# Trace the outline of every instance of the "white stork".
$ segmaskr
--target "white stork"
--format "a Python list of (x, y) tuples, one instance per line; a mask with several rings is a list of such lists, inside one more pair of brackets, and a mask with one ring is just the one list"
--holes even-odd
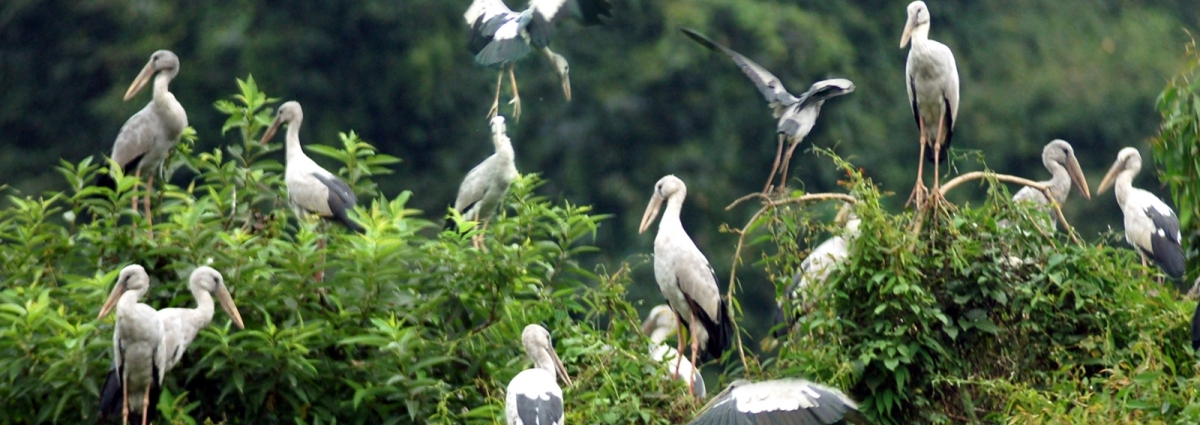
[[(505, 120), (501, 115), (491, 119), (491, 126), (495, 153), (470, 170), (460, 185), (453, 208), (461, 213), (463, 220), (477, 221), (489, 219), (501, 204), (511, 185), (518, 175), (514, 162), (514, 153), (511, 141), (506, 134)], [(448, 229), (454, 223), (449, 219), (446, 224)], [(476, 248), (480, 246), (480, 239), (475, 239)]]
[[(168, 85), (178, 73), (180, 64), (177, 56), (169, 50), (160, 50), (153, 53), (149, 61), (140, 72), (124, 95), (124, 100), (128, 101), (136, 95), (153, 79), (153, 99), (141, 110), (128, 119), (122, 127), (113, 146), (111, 159), (122, 167), (126, 174), (132, 172), (140, 179), (143, 175), (147, 176), (147, 191), (143, 200), (147, 224), (153, 226), (150, 210), (150, 197), (155, 175), (160, 169), (170, 151), (179, 141), (183, 131), (188, 125), (187, 113), (168, 89)], [(95, 185), (116, 189), (116, 182), (107, 174), (98, 174)], [(132, 203), (133, 211), (138, 212), (138, 198), (135, 193)]]
[(508, 425), (563, 425), (565, 416), (562, 391), (557, 383), (556, 374), (562, 377), (567, 386), (572, 386), (571, 381), (555, 351), (548, 331), (540, 325), (532, 324), (525, 327), (522, 334), (522, 342), (528, 356), (534, 363), (534, 367), (518, 373), (510, 382), (507, 388), (505, 412)]
[[(777, 119), (778, 145), (774, 165), (764, 191), (768, 191), (776, 171), (783, 164), (781, 185), (786, 185), (787, 168), (794, 150), (814, 127), (822, 105), (826, 99), (850, 93), (855, 90), (854, 84), (848, 79), (833, 79), (816, 82), (808, 90), (797, 97), (789, 93), (777, 77), (758, 64), (733, 50), (712, 41), (700, 34), (689, 29), (680, 29), (683, 33), (698, 43), (712, 50), (725, 53), (740, 67), (743, 72), (757, 87), (773, 111)], [(788, 152), (781, 157), (785, 137), (789, 144)]]
[(513, 93), (514, 119), (518, 121), (521, 113), (519, 93), (513, 72), (514, 63), (529, 53), (531, 45), (544, 55), (553, 65), (560, 78), (566, 100), (571, 101), (569, 65), (565, 58), (549, 49), (550, 38), (554, 29), (554, 20), (569, 15), (563, 11), (568, 11), (585, 25), (601, 25), (600, 16), (611, 17), (610, 11), (612, 7), (606, 0), (530, 0), (528, 8), (520, 13), (510, 10), (502, 0), (474, 0), (464, 14), (465, 22), (471, 27), (468, 48), (475, 57), (475, 61), (484, 66), (500, 66), (495, 99), (487, 117), (493, 117), (498, 113), (499, 97), (505, 68), (507, 64)]
[(1140, 171), (1142, 164), (1141, 156), (1136, 148), (1127, 147), (1120, 151), (1115, 162), (1103, 179), (1097, 191), (1098, 194), (1105, 192), (1109, 187), (1115, 187), (1115, 195), (1124, 216), (1124, 228), (1127, 242), (1135, 247), (1141, 256), (1143, 267), (1148, 256), (1171, 278), (1177, 281), (1182, 280), (1185, 270), (1179, 221), (1173, 210), (1156, 196), (1147, 191), (1132, 187), (1132, 180)]
[(131, 421), (145, 425), (153, 421), (161, 388), (160, 371), (164, 368), (157, 353), (164, 331), (162, 322), (156, 319), (156, 312), (152, 307), (138, 302), (148, 291), (150, 282), (149, 277), (141, 265), (129, 265), (122, 270), (108, 298), (103, 305), (97, 319), (104, 318), (115, 306), (117, 319), (113, 335), (113, 362), (102, 389), (100, 402), (101, 420), (120, 414), (125, 425)]
[(304, 154), (300, 143), (299, 134), (303, 119), (303, 112), (299, 102), (289, 101), (280, 106), (274, 119), (264, 134), (262, 144), (267, 144), (282, 124), (287, 124), (286, 143), (286, 159), (285, 182), (287, 186), (289, 199), (298, 217), (302, 218), (309, 214), (315, 214), (324, 218), (335, 218), (354, 232), (363, 232), (363, 228), (350, 219), (347, 213), (357, 204), (357, 197), (349, 185), (317, 164)]
[[(643, 233), (652, 225), (665, 199), (667, 203), (654, 243), (654, 265), (656, 281), (668, 304), (691, 335), (692, 346), (691, 361), (696, 365), (697, 355), (704, 361), (718, 359), (730, 346), (733, 330), (731, 319), (728, 315), (725, 301), (721, 298), (715, 273), (706, 258), (696, 246), (681, 224), (680, 213), (686, 194), (686, 187), (683, 181), (672, 175), (667, 175), (656, 183), (653, 196), (645, 212), (639, 228), (639, 233)], [(680, 332), (678, 339), (678, 351), (683, 352), (683, 338)]]
[[(839, 212), (836, 223), (844, 223), (843, 234), (831, 237), (820, 244), (803, 260), (799, 268), (794, 275), (792, 284), (785, 290), (786, 302), (800, 298), (804, 289), (814, 284), (821, 285), (826, 281), (836, 265), (845, 261), (850, 256), (850, 244), (859, 236), (859, 228), (861, 221), (852, 210), (849, 203)], [(791, 311), (790, 305), (780, 305), (781, 311)], [(811, 301), (804, 304), (811, 306)], [(787, 315), (788, 319), (795, 315)], [(792, 323), (790, 318), (788, 324)]]
[[(1040, 183), (1048, 187), (1056, 203), (1063, 204), (1067, 199), (1073, 183), (1085, 198), (1090, 199), (1090, 190), (1072, 147), (1069, 143), (1060, 139), (1056, 139), (1047, 144), (1043, 149), (1042, 160), (1045, 167), (1052, 175), (1051, 179)], [(1024, 187), (1011, 198), (1015, 202), (1031, 202), (1038, 205), (1048, 206), (1049, 202), (1041, 190), (1030, 187)], [(1056, 228), (1055, 221), (1051, 220), (1048, 224), (1051, 229)]]
[(197, 303), (197, 308), (168, 308), (157, 311), (157, 319), (162, 322), (164, 331), (161, 344), (158, 350), (160, 369), (160, 382), (164, 379), (167, 372), (179, 362), (190, 344), (195, 338), (200, 330), (210, 324), (214, 311), (213, 293), (215, 294), (218, 302), (231, 318), (238, 329), (245, 329), (239, 312), (233, 301), (220, 273), (211, 267), (203, 266), (192, 271), (189, 282), (189, 288)]
[(709, 402), (690, 424), (695, 425), (714, 425), (771, 423), (804, 425), (867, 424), (867, 420), (858, 410), (856, 403), (839, 390), (800, 379), (783, 379), (753, 383), (743, 380), (734, 381), (730, 386)]
[(667, 338), (678, 330), (678, 323), (677, 316), (668, 305), (658, 305), (652, 309), (643, 324), (643, 332), (650, 337), (652, 344), (650, 356), (654, 361), (662, 363), (667, 367), (673, 377), (682, 381), (691, 388), (690, 392), (702, 400), (706, 395), (706, 387), (702, 376), (689, 360), (683, 358), (677, 350), (664, 343)]
[[(912, 45), (907, 60), (905, 74), (908, 98), (920, 132), (921, 156), (935, 163), (933, 194), (935, 200), (941, 198), (938, 191), (940, 162), (949, 147), (953, 130), (957, 120), (959, 101), (959, 78), (953, 53), (946, 45), (928, 38), (930, 23), (930, 14), (924, 1), (914, 1), (907, 6), (907, 19), (900, 44), (902, 49), (911, 41)], [(918, 209), (922, 207), (927, 191), (923, 181), (923, 159), (919, 164), (917, 181), (908, 203), (916, 202)]]

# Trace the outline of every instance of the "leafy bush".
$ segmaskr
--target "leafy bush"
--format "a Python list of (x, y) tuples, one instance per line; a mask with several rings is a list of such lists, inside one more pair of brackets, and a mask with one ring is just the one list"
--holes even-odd
[(1193, 40), (1186, 50), (1189, 58), (1187, 67), (1169, 83), (1158, 99), (1157, 106), (1163, 120), (1158, 137), (1152, 140), (1154, 163), (1160, 167), (1158, 174), (1161, 180), (1169, 185), (1183, 234), (1185, 252), (1190, 276), (1200, 269), (1200, 186), (1195, 182), (1200, 181), (1200, 51)]

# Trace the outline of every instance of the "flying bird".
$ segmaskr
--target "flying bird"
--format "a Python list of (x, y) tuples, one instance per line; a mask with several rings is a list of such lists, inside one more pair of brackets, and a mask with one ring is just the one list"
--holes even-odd
[[(113, 146), (111, 159), (122, 168), (125, 174), (133, 173), (140, 180), (145, 174), (147, 191), (143, 199), (146, 222), (151, 226), (150, 197), (155, 175), (159, 171), (170, 151), (179, 141), (184, 130), (188, 125), (187, 113), (168, 89), (168, 85), (179, 72), (179, 58), (169, 50), (160, 50), (153, 53), (149, 61), (143, 68), (125, 93), (124, 100), (129, 101), (153, 80), (152, 100), (141, 110), (128, 119), (122, 127)], [(103, 173), (97, 176), (95, 184), (116, 190), (116, 183), (110, 175)], [(132, 202), (133, 211), (138, 212), (138, 197), (135, 193)]]
[[(691, 361), (695, 366), (698, 354), (703, 362), (719, 358), (729, 348), (733, 335), (732, 319), (728, 315), (726, 302), (721, 298), (715, 273), (706, 258), (685, 231), (680, 220), (680, 213), (686, 194), (686, 186), (683, 181), (673, 175), (667, 175), (656, 183), (653, 196), (643, 216), (638, 233), (644, 233), (656, 218), (665, 199), (667, 204), (654, 243), (654, 267), (656, 280), (662, 293), (679, 320), (691, 336)], [(679, 334), (677, 351), (683, 352), (683, 334)]]
[(101, 421), (121, 415), (123, 424), (133, 423), (144, 425), (153, 422), (161, 389), (161, 371), (163, 367), (157, 351), (161, 343), (164, 330), (162, 322), (157, 319), (156, 312), (152, 307), (139, 302), (149, 289), (150, 278), (141, 265), (131, 265), (122, 269), (116, 283), (102, 307), (97, 319), (103, 318), (116, 307), (117, 320), (113, 333), (113, 358), (112, 365), (103, 385), (100, 398)]
[[(778, 78), (761, 66), (735, 51), (710, 40), (706, 37), (692, 30), (684, 28), (680, 30), (696, 42), (712, 50), (725, 53), (740, 67), (743, 72), (757, 87), (773, 111), (777, 119), (778, 145), (774, 164), (764, 191), (769, 190), (777, 170), (782, 166), (781, 185), (786, 185), (787, 170), (792, 153), (814, 127), (821, 108), (825, 100), (853, 92), (856, 86), (848, 79), (834, 79), (818, 81), (798, 97), (789, 93)], [(788, 142), (789, 146), (781, 161), (782, 150), (785, 138)]]
[(522, 342), (528, 356), (534, 363), (534, 367), (518, 373), (510, 382), (507, 388), (505, 412), (508, 425), (563, 425), (565, 416), (562, 391), (557, 383), (556, 374), (562, 378), (567, 386), (572, 386), (571, 381), (555, 351), (548, 331), (540, 325), (532, 324), (525, 327), (522, 334)]
[(868, 420), (858, 411), (857, 404), (839, 390), (800, 379), (782, 379), (752, 383), (745, 380), (737, 380), (708, 403), (690, 424), (697, 425), (774, 424), (813, 425), (853, 424), (866, 425)]
[(585, 25), (601, 25), (600, 16), (611, 17), (611, 5), (605, 0), (530, 0), (528, 7), (519, 13), (509, 9), (502, 0), (474, 0), (464, 14), (465, 22), (470, 26), (469, 51), (474, 54), (476, 63), (487, 66), (499, 66), (499, 71), (495, 100), (488, 114), (489, 120), (498, 113), (500, 91), (506, 65), (509, 74), (513, 96), (512, 100), (514, 119), (519, 121), (521, 111), (519, 94), (513, 71), (515, 62), (528, 54), (534, 47), (551, 62), (560, 78), (565, 98), (571, 100), (569, 65), (564, 57), (550, 50), (549, 45), (553, 33), (555, 22), (566, 16), (574, 16)]
[(905, 75), (908, 97), (920, 134), (920, 156), (935, 163), (933, 192), (928, 194), (923, 181), (923, 161), (919, 161), (917, 181), (908, 203), (915, 203), (918, 209), (922, 208), (927, 195), (933, 195), (935, 200), (940, 199), (939, 184), (940, 161), (946, 156), (957, 119), (959, 103), (959, 79), (954, 55), (946, 45), (928, 38), (930, 26), (930, 13), (924, 1), (914, 1), (907, 6), (907, 19), (900, 44), (901, 49), (912, 43), (906, 64)]
[(1136, 148), (1128, 147), (1120, 151), (1116, 161), (1102, 180), (1096, 193), (1101, 194), (1111, 187), (1115, 187), (1115, 195), (1124, 217), (1124, 227), (1127, 242), (1135, 247), (1141, 257), (1142, 265), (1146, 266), (1148, 257), (1155, 263), (1174, 281), (1181, 281), (1185, 272), (1185, 262), (1181, 245), (1181, 235), (1179, 221), (1174, 211), (1156, 196), (1147, 191), (1132, 186), (1132, 180), (1140, 171), (1142, 162), (1140, 154)]

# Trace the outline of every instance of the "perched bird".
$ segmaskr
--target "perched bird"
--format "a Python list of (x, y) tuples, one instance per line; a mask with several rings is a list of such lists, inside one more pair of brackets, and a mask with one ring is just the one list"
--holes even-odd
[[(1042, 160), (1045, 167), (1052, 175), (1051, 179), (1040, 183), (1047, 186), (1057, 204), (1063, 204), (1068, 197), (1072, 184), (1080, 191), (1085, 198), (1090, 199), (1090, 191), (1086, 179), (1076, 158), (1072, 146), (1059, 138), (1047, 144), (1043, 149)], [(1047, 207), (1049, 203), (1042, 191), (1028, 186), (1018, 191), (1011, 199), (1015, 202), (1030, 202)], [(1047, 225), (1052, 229), (1056, 228), (1055, 221), (1051, 220)]]
[(572, 386), (571, 381), (555, 351), (548, 331), (540, 325), (532, 324), (526, 326), (522, 334), (522, 342), (529, 357), (534, 363), (534, 368), (522, 371), (511, 380), (507, 388), (505, 412), (508, 425), (562, 425), (565, 417), (562, 390), (557, 384), (556, 375), (561, 376), (567, 386)]
[(475, 61), (484, 66), (500, 66), (495, 99), (488, 115), (489, 120), (498, 113), (499, 99), (505, 67), (507, 65), (513, 93), (514, 119), (519, 121), (521, 111), (519, 94), (513, 71), (514, 63), (529, 53), (532, 46), (545, 56), (555, 68), (560, 78), (565, 98), (571, 100), (569, 65), (565, 58), (548, 48), (556, 20), (568, 15), (568, 11), (585, 25), (601, 25), (600, 16), (611, 17), (610, 11), (612, 7), (606, 0), (530, 0), (528, 8), (520, 13), (510, 10), (502, 0), (474, 0), (464, 14), (465, 22), (471, 27), (468, 48), (475, 57)]
[(100, 410), (101, 421), (121, 415), (124, 424), (133, 423), (145, 425), (153, 421), (161, 389), (161, 372), (163, 368), (157, 351), (161, 343), (164, 330), (162, 322), (157, 319), (156, 312), (152, 307), (138, 302), (148, 291), (150, 282), (149, 277), (142, 266), (130, 265), (122, 269), (110, 295), (103, 305), (97, 319), (104, 318), (115, 306), (117, 318), (113, 333), (113, 362), (101, 391)]
[(737, 380), (708, 403), (690, 424), (697, 425), (770, 424), (827, 425), (847, 423), (865, 425), (868, 421), (858, 410), (856, 404), (839, 390), (800, 379), (783, 379), (753, 383), (743, 380)]
[(238, 329), (245, 329), (239, 312), (233, 301), (220, 273), (211, 267), (203, 266), (192, 271), (189, 282), (189, 288), (197, 303), (197, 308), (167, 308), (158, 311), (156, 317), (162, 323), (164, 331), (161, 344), (158, 350), (159, 359), (158, 364), (162, 365), (159, 378), (161, 382), (165, 376), (181, 359), (183, 355), (200, 330), (210, 324), (214, 311), (213, 293), (215, 294), (218, 302), (231, 318)]
[[(716, 275), (706, 258), (696, 246), (683, 227), (680, 220), (680, 211), (686, 195), (686, 187), (683, 181), (671, 174), (662, 178), (656, 183), (653, 196), (645, 212), (639, 228), (639, 233), (644, 233), (652, 224), (665, 200), (667, 205), (654, 242), (654, 265), (656, 281), (668, 304), (691, 335), (692, 363), (696, 365), (697, 355), (706, 362), (720, 357), (730, 346), (733, 333), (732, 319), (728, 315), (726, 303), (720, 296)], [(679, 334), (677, 351), (683, 352), (683, 336)]]
[(280, 106), (275, 118), (264, 134), (261, 143), (265, 145), (275, 134), (281, 125), (287, 124), (286, 143), (286, 159), (285, 182), (287, 186), (289, 199), (298, 217), (302, 218), (309, 214), (315, 214), (323, 218), (334, 218), (351, 230), (361, 233), (365, 230), (349, 218), (348, 212), (354, 208), (357, 202), (357, 197), (349, 185), (317, 164), (304, 154), (300, 144), (299, 133), (303, 120), (303, 112), (299, 102), (289, 101)]
[(690, 387), (690, 392), (702, 400), (706, 395), (706, 387), (702, 376), (689, 360), (683, 359), (678, 351), (664, 343), (667, 337), (677, 332), (678, 322), (676, 313), (667, 305), (658, 305), (652, 309), (643, 324), (643, 332), (649, 336), (652, 342), (650, 355), (653, 360), (664, 364), (668, 369), (673, 377), (682, 381)]
[[(921, 156), (934, 162), (935, 170), (933, 192), (934, 199), (940, 199), (939, 188), (939, 172), (941, 159), (945, 157), (957, 119), (959, 102), (959, 78), (953, 53), (946, 45), (928, 38), (930, 23), (930, 14), (924, 1), (914, 1), (907, 6), (907, 19), (900, 44), (903, 49), (911, 41), (912, 45), (907, 60), (905, 74), (908, 97), (920, 132)], [(927, 192), (923, 182), (923, 162), (919, 161), (918, 175), (916, 185), (908, 203), (916, 202), (918, 209), (922, 208)]]
[(1115, 195), (1124, 216), (1125, 239), (1138, 250), (1144, 267), (1148, 256), (1173, 280), (1181, 281), (1185, 271), (1185, 265), (1181, 242), (1181, 235), (1179, 221), (1173, 210), (1156, 196), (1147, 191), (1132, 187), (1132, 180), (1141, 171), (1142, 159), (1137, 149), (1128, 147), (1120, 151), (1115, 162), (1101, 182), (1097, 192), (1099, 195), (1111, 187), (1115, 187)]
[[(461, 213), (463, 220), (487, 222), (499, 207), (511, 185), (518, 175), (514, 162), (514, 153), (511, 141), (506, 134), (505, 120), (501, 115), (491, 119), (492, 135), (495, 153), (470, 170), (460, 185), (453, 208)], [(447, 228), (453, 225), (453, 220), (447, 220)], [(481, 242), (478, 238), (475, 242), (478, 248)]]
[[(794, 275), (792, 284), (785, 290), (786, 304), (780, 306), (781, 311), (790, 311), (791, 301), (800, 298), (804, 289), (814, 284), (821, 285), (826, 281), (836, 265), (845, 261), (850, 256), (850, 244), (859, 236), (859, 226), (861, 221), (851, 209), (851, 204), (847, 204), (839, 213), (835, 221), (840, 224), (844, 225), (844, 234), (832, 236), (820, 244), (802, 261), (800, 267)], [(795, 315), (786, 315), (789, 325), (793, 324)], [(808, 300), (804, 309), (808, 310), (812, 302)]]
[[(761, 66), (735, 51), (714, 42), (702, 35), (689, 29), (683, 28), (682, 32), (698, 43), (712, 50), (725, 53), (740, 67), (743, 72), (758, 88), (777, 118), (778, 146), (772, 171), (764, 191), (769, 191), (775, 172), (783, 165), (781, 185), (786, 185), (787, 168), (793, 151), (814, 127), (821, 108), (825, 100), (853, 92), (856, 86), (848, 79), (834, 79), (818, 81), (798, 97), (789, 93), (778, 78)], [(785, 138), (788, 142), (789, 147), (781, 162), (782, 150)]]
[[(111, 159), (122, 168), (125, 174), (133, 173), (140, 180), (143, 175), (147, 178), (146, 183), (147, 191), (143, 201), (147, 223), (153, 225), (150, 210), (150, 196), (155, 176), (165, 161), (170, 151), (179, 141), (184, 130), (188, 125), (187, 113), (168, 89), (169, 84), (179, 71), (179, 58), (169, 50), (155, 51), (124, 95), (125, 102), (131, 99), (153, 79), (153, 99), (141, 110), (128, 119), (122, 127), (113, 146)], [(100, 173), (96, 179), (95, 185), (116, 189), (116, 182), (108, 173)], [(133, 211), (138, 212), (138, 198), (135, 194), (132, 203)]]

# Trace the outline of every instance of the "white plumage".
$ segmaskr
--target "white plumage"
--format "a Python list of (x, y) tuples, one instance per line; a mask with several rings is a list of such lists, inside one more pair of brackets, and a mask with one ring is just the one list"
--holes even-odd
[(1123, 214), (1126, 239), (1141, 255), (1144, 266), (1148, 257), (1161, 267), (1168, 276), (1177, 281), (1182, 279), (1185, 271), (1185, 266), (1181, 243), (1181, 236), (1178, 218), (1170, 207), (1157, 197), (1149, 192), (1132, 186), (1132, 180), (1140, 171), (1142, 164), (1140, 153), (1134, 148), (1126, 147), (1119, 152), (1117, 159), (1100, 184), (1097, 192), (1102, 193), (1110, 187), (1115, 187), (1115, 195)]
[(280, 106), (275, 118), (264, 134), (261, 143), (266, 144), (283, 124), (287, 124), (285, 182), (288, 189), (288, 197), (298, 217), (302, 218), (309, 214), (315, 214), (324, 218), (334, 218), (352, 230), (362, 232), (362, 228), (348, 217), (348, 212), (357, 204), (357, 198), (351, 187), (338, 177), (321, 167), (304, 154), (300, 142), (299, 133), (303, 120), (303, 112), (299, 102), (289, 101)]
[(189, 281), (189, 288), (196, 300), (197, 308), (167, 308), (158, 311), (156, 317), (163, 325), (164, 331), (161, 344), (158, 350), (159, 362), (163, 367), (160, 371), (160, 381), (180, 360), (201, 329), (210, 325), (214, 311), (213, 293), (234, 323), (240, 329), (244, 328), (240, 314), (225, 285), (221, 273), (210, 267), (202, 266), (192, 272)]
[(162, 323), (156, 318), (156, 312), (152, 307), (138, 302), (149, 289), (149, 277), (142, 266), (130, 265), (123, 269), (110, 295), (102, 307), (98, 319), (107, 315), (115, 306), (117, 318), (113, 336), (113, 360), (111, 369), (102, 388), (100, 406), (102, 419), (120, 414), (124, 423), (134, 422), (144, 425), (153, 421), (160, 389), (162, 365), (157, 353), (164, 331)]
[(799, 269), (793, 277), (793, 283), (786, 291), (788, 297), (794, 299), (799, 297), (804, 289), (814, 284), (822, 285), (827, 279), (834, 267), (850, 256), (850, 245), (858, 235), (858, 230), (861, 220), (852, 214), (846, 222), (843, 235), (834, 235), (816, 247), (802, 262)]
[(802, 425), (827, 425), (844, 423), (867, 424), (866, 420), (857, 409), (857, 404), (837, 389), (799, 379), (784, 379), (752, 383), (742, 380), (735, 381), (704, 408), (690, 424), (697, 425), (717, 425), (763, 423), (784, 423)]
[[(665, 200), (667, 205), (662, 217), (654, 244), (654, 265), (656, 281), (668, 304), (691, 334), (692, 344), (692, 358), (694, 365), (697, 355), (703, 362), (718, 358), (729, 347), (733, 331), (725, 302), (720, 296), (716, 275), (708, 261), (685, 231), (680, 220), (680, 213), (687, 191), (683, 181), (671, 174), (662, 178), (656, 183), (654, 193), (639, 227), (639, 233), (644, 233), (653, 222)], [(682, 335), (677, 349), (682, 350)]]
[(538, 325), (530, 324), (522, 332), (522, 342), (528, 356), (534, 363), (534, 368), (522, 371), (511, 380), (507, 388), (505, 412), (507, 425), (563, 425), (565, 417), (562, 390), (557, 384), (556, 373), (562, 377), (567, 385), (571, 386), (571, 381), (555, 351), (548, 330)]
[(653, 308), (643, 323), (643, 332), (649, 336), (652, 342), (650, 354), (651, 359), (666, 366), (671, 376), (682, 381), (691, 388), (690, 392), (700, 399), (706, 397), (706, 387), (702, 376), (689, 360), (680, 356), (679, 351), (663, 342), (672, 334), (678, 332), (678, 323), (677, 316), (668, 305), (659, 305)]
[(460, 185), (453, 208), (461, 213), (464, 220), (479, 221), (489, 219), (501, 204), (511, 185), (518, 175), (514, 162), (514, 152), (511, 141), (507, 135), (505, 121), (501, 115), (491, 119), (492, 135), (495, 153), (470, 170)]
[[(930, 14), (924, 1), (914, 1), (907, 6), (907, 19), (900, 46), (905, 47), (911, 39), (911, 46), (906, 64), (905, 76), (908, 98), (921, 133), (921, 156), (935, 163), (934, 190), (936, 196), (939, 183), (939, 165), (949, 147), (954, 127), (957, 122), (959, 99), (959, 79), (954, 55), (946, 45), (928, 38), (930, 26)], [(917, 183), (910, 201), (921, 205), (924, 201), (925, 187), (922, 179), (924, 160), (919, 162)]]

